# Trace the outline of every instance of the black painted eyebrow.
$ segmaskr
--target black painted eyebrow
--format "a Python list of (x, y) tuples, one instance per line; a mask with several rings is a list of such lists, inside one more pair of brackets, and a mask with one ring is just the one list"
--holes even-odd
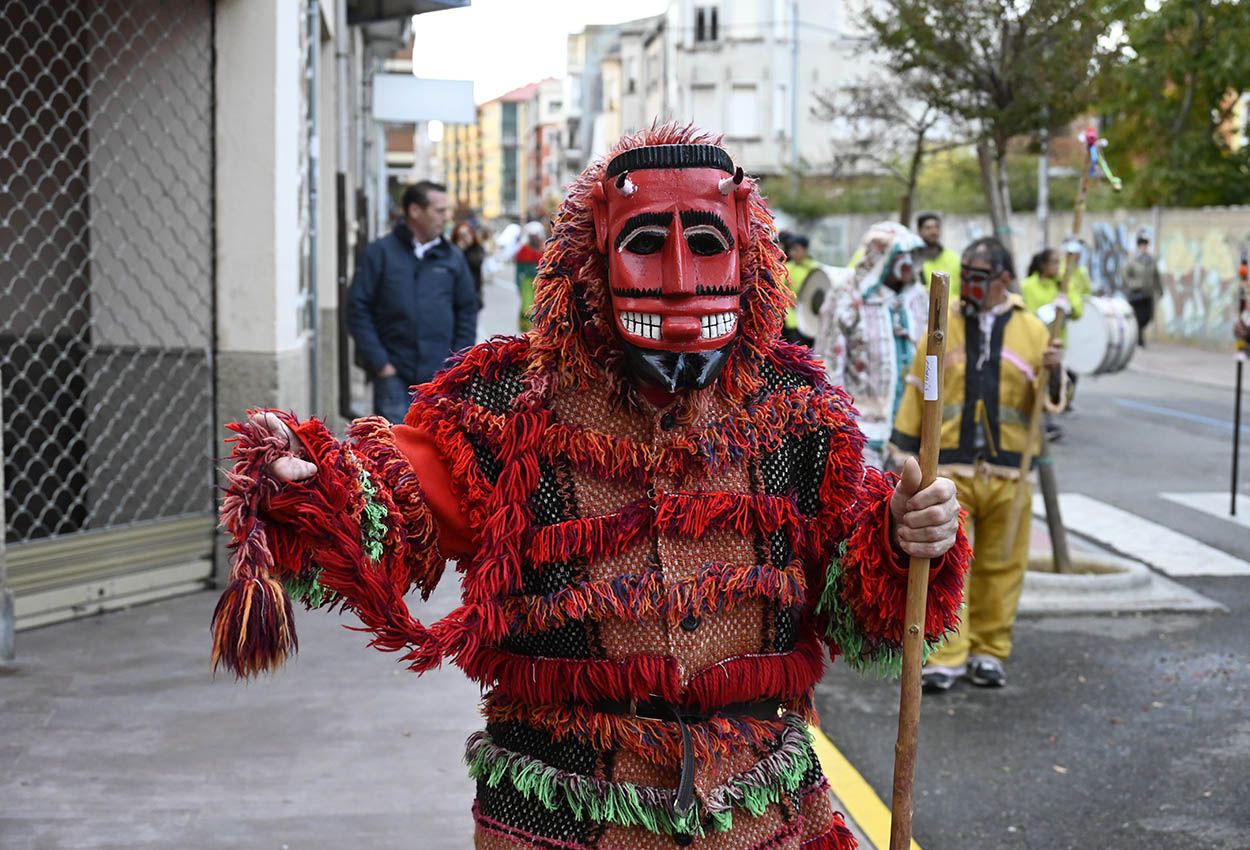
[(619, 249), (623, 241), (634, 231), (640, 228), (650, 226), (670, 226), (672, 221), (672, 212), (644, 212), (628, 218), (615, 238), (614, 247)]
[(722, 219), (714, 212), (702, 210), (685, 210), (680, 213), (680, 220), (683, 228), (699, 225), (710, 225), (716, 228), (726, 239), (729, 247), (733, 248), (734, 240), (728, 227)]

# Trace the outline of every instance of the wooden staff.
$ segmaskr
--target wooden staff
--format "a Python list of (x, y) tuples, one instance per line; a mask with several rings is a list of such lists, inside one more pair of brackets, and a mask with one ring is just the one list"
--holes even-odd
[[(913, 809), (913, 794), (921, 695), (921, 677), (930, 559), (912, 556), (909, 564), (903, 642), (903, 659), (898, 734), (896, 742), (893, 784), (890, 850), (906, 850), (910, 847)], [(924, 375), (923, 404), (919, 456), (922, 477), (920, 489), (926, 488), (935, 481), (942, 420), (942, 390), (950, 276), (942, 272), (933, 272), (929, 288), (929, 313)]]

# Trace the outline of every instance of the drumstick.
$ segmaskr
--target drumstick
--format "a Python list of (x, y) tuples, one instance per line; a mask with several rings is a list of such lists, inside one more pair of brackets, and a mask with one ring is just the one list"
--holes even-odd
[[(911, 844), (915, 764), (918, 740), (925, 618), (930, 559), (912, 556), (909, 564), (905, 612), (898, 734), (896, 741), (889, 850), (907, 850)], [(919, 456), (922, 477), (920, 489), (927, 487), (935, 480), (942, 421), (942, 386), (950, 277), (944, 272), (934, 272), (930, 281), (928, 332), (925, 356), (923, 404)]]

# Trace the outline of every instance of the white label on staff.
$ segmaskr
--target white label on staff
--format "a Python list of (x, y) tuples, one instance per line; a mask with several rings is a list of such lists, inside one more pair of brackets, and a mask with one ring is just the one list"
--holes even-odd
[(923, 397), (925, 401), (934, 401), (938, 399), (938, 359), (936, 355), (928, 355), (925, 357), (924, 380), (924, 395)]

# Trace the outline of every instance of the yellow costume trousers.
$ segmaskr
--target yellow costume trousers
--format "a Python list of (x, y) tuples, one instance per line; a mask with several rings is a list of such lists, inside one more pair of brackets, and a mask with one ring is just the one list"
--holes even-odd
[(984, 654), (1004, 660), (1010, 655), (1013, 629), (1028, 562), (1032, 498), (1029, 484), (1017, 534), (1009, 560), (1002, 559), (1002, 550), (1015, 518), (1010, 515), (1017, 480), (982, 473), (974, 476), (952, 475), (960, 504), (967, 513), (968, 533), (972, 536), (974, 555), (968, 576), (958, 630), (949, 636), (929, 659), (929, 663), (956, 667), (964, 664), (970, 654)]

